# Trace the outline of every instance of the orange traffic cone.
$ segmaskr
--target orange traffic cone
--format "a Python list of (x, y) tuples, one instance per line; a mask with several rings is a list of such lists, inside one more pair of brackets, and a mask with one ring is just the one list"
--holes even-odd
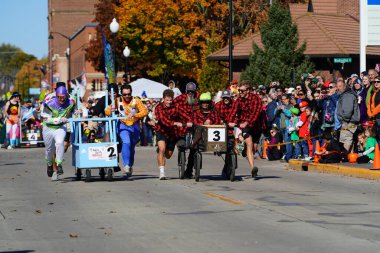
[(267, 152), (268, 144), (266, 140), (264, 140), (263, 155), (263, 159), (267, 159)]
[[(317, 139), (316, 143), (315, 152), (319, 152), (321, 149), (319, 141)], [(320, 155), (314, 154), (314, 163), (319, 163)]]
[(373, 164), (373, 168), (370, 170), (380, 170), (380, 153), (379, 146), (377, 143), (375, 149), (375, 154)]

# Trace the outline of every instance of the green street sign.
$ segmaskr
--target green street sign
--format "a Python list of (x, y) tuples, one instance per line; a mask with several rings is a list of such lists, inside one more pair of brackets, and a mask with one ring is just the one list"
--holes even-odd
[(341, 64), (348, 63), (352, 63), (352, 58), (348, 57), (346, 58), (334, 58), (334, 63), (343, 63)]

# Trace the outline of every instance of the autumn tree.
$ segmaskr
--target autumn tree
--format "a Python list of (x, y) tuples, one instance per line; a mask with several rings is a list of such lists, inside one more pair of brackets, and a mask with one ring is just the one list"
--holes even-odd
[(253, 47), (253, 52), (249, 59), (249, 64), (241, 76), (241, 80), (251, 80), (256, 84), (267, 84), (274, 80), (279, 81), (284, 84), (288, 84), (292, 83), (292, 75), (293, 71), (297, 77), (306, 72), (311, 72), (313, 66), (309, 60), (304, 54), (306, 47), (306, 42), (303, 42), (300, 46), (298, 45), (299, 39), (297, 26), (292, 21), (289, 9), (280, 4), (278, 1), (274, 1), (274, 4), (269, 8), (268, 19), (261, 27), (261, 38), (263, 45), (263, 49), (259, 48), (254, 42)]
[(9, 76), (15, 76), (16, 74), (24, 63), (29, 61), (36, 58), (35, 57), (35, 56), (28, 54), (24, 53), (21, 49), (13, 45), (9, 44), (4, 44), (4, 43), (0, 45), (0, 76), (8, 75)]
[(40, 84), (42, 79), (46, 78), (45, 74), (47, 74), (43, 72), (43, 66), (47, 64), (47, 58), (45, 58), (40, 60), (34, 59), (24, 63), (16, 75), (15, 87), (14, 90), (19, 92), (21, 94), (22, 98), (26, 98), (29, 94), (28, 90), (30, 89), (28, 88), (40, 88)]

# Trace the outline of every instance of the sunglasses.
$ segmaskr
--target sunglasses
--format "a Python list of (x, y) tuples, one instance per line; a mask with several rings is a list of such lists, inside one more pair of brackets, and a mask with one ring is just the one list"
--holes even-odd
[(131, 93), (123, 93), (122, 96), (131, 96)]
[(246, 89), (238, 89), (239, 92), (246, 92), (248, 90)]
[(57, 96), (58, 99), (65, 99), (67, 97), (65, 96)]
[(299, 96), (304, 96), (306, 94), (300, 93), (299, 92)]
[(380, 81), (373, 81), (375, 82), (372, 82), (376, 84), (377, 82), (377, 84), (380, 83)]

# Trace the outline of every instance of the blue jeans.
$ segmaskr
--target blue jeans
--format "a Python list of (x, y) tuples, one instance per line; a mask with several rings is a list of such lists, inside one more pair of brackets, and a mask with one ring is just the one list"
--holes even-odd
[[(291, 144), (286, 144), (286, 149), (285, 158), (286, 160), (290, 160), (292, 158), (293, 152), (293, 145)], [(282, 131), (283, 137), (284, 142), (291, 142), (291, 138), (288, 131), (286, 130), (284, 130)]]
[(309, 157), (309, 151), (308, 142), (309, 141), (305, 140), (301, 142), (302, 155), (305, 157)]
[(130, 126), (128, 126), (124, 124), (119, 122), (117, 127), (118, 133), (122, 142), (122, 154), (123, 162), (124, 166), (128, 165), (128, 166), (132, 167), (134, 163), (135, 147), (140, 137), (140, 127), (139, 123), (135, 123), (134, 125)]
[(295, 142), (295, 151), (294, 158), (297, 158), (302, 155), (302, 147), (301, 142), (297, 142), (296, 144)]

